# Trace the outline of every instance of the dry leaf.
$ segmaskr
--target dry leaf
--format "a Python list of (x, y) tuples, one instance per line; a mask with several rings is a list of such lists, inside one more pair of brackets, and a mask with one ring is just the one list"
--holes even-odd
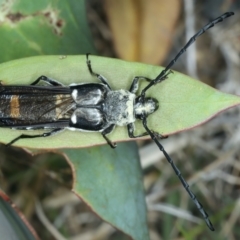
[(179, 0), (170, 0), (166, 1), (162, 0), (153, 0), (149, 1), (141, 0), (123, 0), (119, 1), (105, 0), (105, 8), (111, 29), (112, 29), (113, 39), (116, 51), (120, 58), (131, 61), (138, 61), (153, 64), (158, 64), (163, 61), (170, 47), (175, 25), (179, 15), (181, 3)]

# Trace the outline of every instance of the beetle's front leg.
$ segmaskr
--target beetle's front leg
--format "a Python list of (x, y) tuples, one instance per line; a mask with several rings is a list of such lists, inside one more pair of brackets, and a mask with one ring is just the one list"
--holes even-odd
[(139, 87), (139, 80), (144, 80), (148, 82), (151, 82), (152, 80), (148, 78), (140, 76), (136, 76), (138, 77), (134, 77), (133, 81), (129, 90), (131, 93), (136, 93)]
[(171, 70), (166, 71), (165, 68), (160, 74), (160, 75), (162, 74), (164, 75), (160, 78), (158, 78), (158, 77), (150, 82), (142, 91), (140, 95), (142, 99), (146, 96), (145, 95), (146, 91), (154, 85), (159, 83), (162, 82), (162, 81), (167, 79), (169, 74), (173, 73), (175, 73)]
[(149, 135), (147, 132), (141, 133), (143, 134), (135, 135), (134, 134), (135, 128), (134, 123), (131, 123), (127, 125), (128, 130), (128, 134), (130, 138), (137, 138)]
[[(128, 134), (130, 138), (136, 138), (145, 136), (150, 135), (146, 132), (142, 133), (143, 134), (135, 135), (134, 134), (135, 128), (134, 123), (131, 123), (127, 125), (128, 129)], [(158, 138), (163, 139), (168, 138), (168, 136), (164, 136), (154, 131), (152, 131)]]

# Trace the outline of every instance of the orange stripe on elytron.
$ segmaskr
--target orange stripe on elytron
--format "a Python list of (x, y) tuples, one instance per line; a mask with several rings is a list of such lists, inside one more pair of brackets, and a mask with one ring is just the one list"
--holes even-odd
[(10, 115), (12, 118), (16, 118), (20, 116), (20, 108), (19, 101), (19, 97), (18, 95), (14, 95), (11, 97), (10, 104)]

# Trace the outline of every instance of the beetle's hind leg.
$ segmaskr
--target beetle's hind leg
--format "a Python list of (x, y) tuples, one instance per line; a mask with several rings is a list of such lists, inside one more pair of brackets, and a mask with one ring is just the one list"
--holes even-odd
[(29, 135), (23, 134), (14, 139), (10, 142), (7, 144), (6, 145), (6, 146), (10, 146), (11, 145), (17, 141), (21, 139), (31, 138), (46, 137), (54, 135), (58, 133), (59, 133), (65, 129), (63, 128), (56, 128), (49, 132), (46, 132), (42, 134), (33, 135)]
[(97, 73), (96, 73), (92, 70), (91, 61), (89, 59), (89, 54), (86, 54), (86, 61), (88, 69), (91, 75), (95, 76), (96, 77), (105, 85), (111, 90), (111, 88), (107, 81), (107, 79), (103, 76)]

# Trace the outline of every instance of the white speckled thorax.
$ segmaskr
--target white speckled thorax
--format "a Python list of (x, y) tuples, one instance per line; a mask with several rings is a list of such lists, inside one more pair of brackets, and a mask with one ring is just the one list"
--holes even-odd
[(135, 121), (134, 107), (135, 99), (136, 95), (126, 90), (120, 90), (116, 91), (109, 91), (106, 96), (105, 103), (106, 121), (109, 123), (115, 124), (119, 126), (124, 126)]

